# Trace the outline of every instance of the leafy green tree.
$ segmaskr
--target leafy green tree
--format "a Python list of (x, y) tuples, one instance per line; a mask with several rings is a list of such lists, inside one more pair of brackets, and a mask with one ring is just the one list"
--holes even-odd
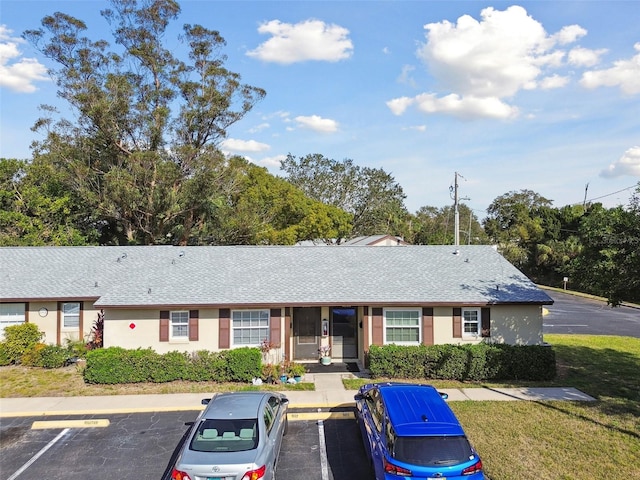
[(303, 240), (328, 239), (344, 237), (351, 229), (350, 215), (340, 209), (322, 203), (308, 197), (300, 190), (283, 179), (272, 176), (263, 168), (252, 164), (240, 157), (232, 157), (229, 162), (226, 183), (230, 185), (226, 195), (220, 197), (215, 206), (216, 214), (207, 224), (206, 243), (231, 245), (274, 244), (292, 245)]
[(281, 163), (281, 168), (286, 174), (287, 180), (313, 199), (328, 205), (342, 209), (352, 215), (353, 227), (349, 237), (365, 235), (384, 234), (398, 235), (406, 231), (409, 215), (404, 205), (405, 195), (401, 187), (392, 176), (383, 170), (357, 166), (349, 159), (338, 161), (324, 157), (320, 154), (311, 154), (304, 157), (296, 158), (290, 154)]
[(517, 267), (526, 271), (533, 260), (535, 245), (544, 238), (543, 218), (534, 214), (537, 210), (543, 207), (551, 207), (553, 202), (530, 190), (522, 190), (518, 192), (513, 191), (498, 197), (491, 203), (487, 210), (488, 216), (484, 221), (485, 232), (493, 243), (498, 244), (501, 252), (506, 258)]
[(71, 245), (82, 245), (91, 241), (91, 237), (76, 226), (82, 220), (71, 195), (64, 187), (55, 171), (45, 166), (35, 165), (19, 160), (2, 158), (0, 162), (0, 246)]
[[(413, 237), (406, 237), (414, 244), (440, 244), (445, 245), (454, 243), (454, 225), (455, 221), (454, 216), (455, 214), (453, 206), (448, 206), (441, 208), (429, 206), (419, 208), (412, 221)], [(488, 243), (488, 239), (482, 227), (473, 211), (466, 204), (459, 204), (459, 215), (461, 231), (460, 242), (464, 244), (484, 244)]]
[[(209, 181), (221, 172), (217, 143), (225, 137), (227, 128), (244, 117), (265, 94), (264, 90), (241, 83), (240, 76), (224, 67), (226, 57), (219, 52), (226, 43), (218, 32), (196, 25), (184, 25), (182, 39), (187, 45), (188, 62), (179, 59), (163, 43), (168, 26), (180, 13), (179, 4), (173, 0), (111, 0), (111, 8), (100, 12), (112, 27), (117, 50), (111, 50), (106, 40), (93, 41), (85, 36), (86, 26), (82, 21), (60, 12), (44, 18), (41, 29), (27, 31), (23, 35), (58, 66), (50, 71), (58, 87), (58, 95), (69, 104), (76, 118), (54, 120), (55, 108), (44, 106), (45, 115), (33, 127), (47, 136), (34, 147), (37, 158), (60, 173), (60, 179), (75, 198), (82, 199), (87, 216), (95, 219), (101, 232), (100, 243), (186, 243), (202, 225), (202, 221), (223, 188)], [(205, 189), (194, 195), (195, 185)]]
[(599, 204), (592, 206), (583, 219), (580, 225), (580, 236), (583, 246), (581, 253), (572, 263), (572, 281), (583, 291), (606, 297), (611, 305), (617, 306), (624, 301), (640, 302), (640, 184), (630, 203), (629, 208), (620, 207), (605, 209)]

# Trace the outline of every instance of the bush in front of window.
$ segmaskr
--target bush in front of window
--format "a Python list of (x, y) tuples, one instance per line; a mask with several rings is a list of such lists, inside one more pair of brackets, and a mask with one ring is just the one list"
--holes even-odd
[(23, 323), (23, 324), (8, 326), (4, 328), (4, 339), (2, 348), (3, 354), (8, 360), (7, 364), (16, 364), (20, 363), (23, 354), (30, 348), (41, 342), (45, 334), (38, 329), (37, 325), (30, 323)]
[(86, 383), (97, 384), (109, 384), (149, 382), (160, 383), (182, 380), (192, 381), (247, 382), (259, 376), (261, 371), (261, 353), (259, 349), (247, 347), (217, 352), (198, 351), (191, 354), (174, 351), (163, 354), (158, 353), (149, 348), (145, 349), (126, 350), (120, 347), (111, 347), (106, 349), (91, 350), (87, 354), (83, 376)]
[(38, 343), (25, 351), (21, 358), (21, 363), (26, 366), (40, 367), (49, 369), (56, 368), (60, 368), (66, 365), (70, 356), (70, 352), (68, 348), (51, 344), (47, 345), (40, 343)]
[(549, 380), (554, 378), (556, 374), (555, 353), (552, 348), (544, 346), (517, 346), (498, 344), (461, 345), (401, 346), (395, 345), (371, 346), (367, 359), (369, 369), (373, 378), (438, 379), (465, 381), (508, 380)]

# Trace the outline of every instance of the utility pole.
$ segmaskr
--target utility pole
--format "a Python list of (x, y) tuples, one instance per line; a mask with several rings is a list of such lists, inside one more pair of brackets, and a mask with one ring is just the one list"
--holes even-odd
[[(458, 177), (464, 178), (457, 172), (455, 172), (454, 181), (454, 185), (449, 190), (453, 192), (454, 206), (454, 245), (459, 247), (459, 230), (460, 232), (459, 223), (459, 212), (458, 181)], [(466, 196), (463, 200), (470, 200)]]

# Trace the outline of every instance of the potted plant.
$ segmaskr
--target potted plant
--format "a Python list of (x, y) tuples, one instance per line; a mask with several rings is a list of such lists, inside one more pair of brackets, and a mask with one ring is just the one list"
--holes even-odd
[(318, 350), (320, 356), (320, 360), (321, 364), (326, 365), (330, 365), (331, 363), (331, 355), (330, 357), (331, 346), (329, 345), (322, 345)]
[(262, 378), (265, 383), (270, 383), (270, 384), (274, 383), (279, 376), (280, 372), (280, 366), (276, 364), (267, 363), (262, 365)]
[(288, 375), (296, 380), (296, 382), (300, 382), (302, 377), (306, 373), (306, 369), (304, 365), (299, 363), (291, 362), (288, 366)]

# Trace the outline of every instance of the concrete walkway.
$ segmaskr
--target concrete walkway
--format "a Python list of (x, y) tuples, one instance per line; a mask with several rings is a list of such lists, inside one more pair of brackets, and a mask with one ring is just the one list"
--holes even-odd
[[(0, 417), (108, 414), (165, 411), (196, 410), (204, 408), (200, 401), (208, 395), (204, 393), (187, 393), (181, 394), (114, 395), (108, 396), (0, 398)], [(344, 389), (342, 377), (353, 378), (352, 374), (338, 373), (323, 373), (321, 374), (306, 374), (303, 381), (315, 383), (316, 391), (284, 391), (290, 401), (290, 409), (295, 410), (329, 414), (353, 406), (356, 391)], [(481, 388), (439, 389), (448, 394), (448, 401), (514, 401), (518, 400), (539, 401), (594, 401), (595, 399), (573, 388)]]

